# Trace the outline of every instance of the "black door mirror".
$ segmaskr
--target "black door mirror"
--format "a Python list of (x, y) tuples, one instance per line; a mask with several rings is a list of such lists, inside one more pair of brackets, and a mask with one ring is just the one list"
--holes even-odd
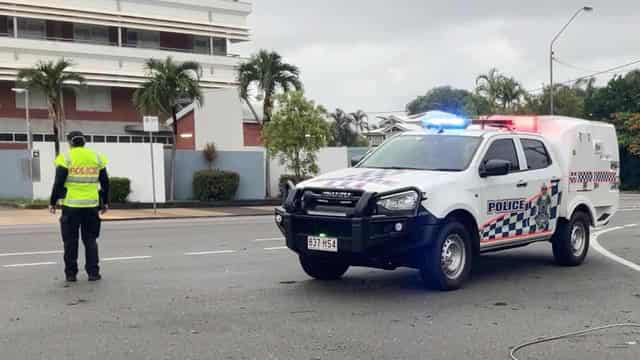
[(353, 167), (357, 165), (364, 157), (365, 156), (355, 156), (351, 158), (351, 167)]
[(510, 172), (511, 162), (509, 161), (497, 159), (492, 159), (487, 161), (486, 161), (480, 170), (480, 176), (483, 177), (499, 176), (506, 175)]

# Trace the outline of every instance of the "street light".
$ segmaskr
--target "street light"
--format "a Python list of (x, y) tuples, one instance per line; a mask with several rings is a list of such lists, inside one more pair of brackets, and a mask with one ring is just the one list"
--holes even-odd
[(33, 183), (33, 149), (32, 134), (30, 117), (29, 110), (29, 97), (30, 93), (28, 89), (24, 88), (12, 88), (12, 91), (18, 94), (25, 94), (25, 112), (27, 132), (27, 147), (29, 155), (28, 160), (29, 158), (29, 179), (30, 183)]
[(587, 6), (578, 9), (575, 13), (569, 20), (561, 29), (555, 36), (551, 42), (550, 47), (550, 115), (554, 115), (554, 93), (553, 70), (554, 54), (553, 47), (555, 43), (560, 36), (579, 14), (583, 12), (590, 12), (594, 10), (593, 7)]

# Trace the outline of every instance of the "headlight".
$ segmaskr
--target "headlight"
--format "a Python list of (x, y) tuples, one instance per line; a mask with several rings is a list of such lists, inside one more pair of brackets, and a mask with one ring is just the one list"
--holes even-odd
[(413, 191), (408, 191), (402, 193), (390, 195), (382, 198), (377, 201), (377, 206), (382, 208), (388, 211), (408, 211), (416, 209), (418, 204), (419, 196), (417, 192)]

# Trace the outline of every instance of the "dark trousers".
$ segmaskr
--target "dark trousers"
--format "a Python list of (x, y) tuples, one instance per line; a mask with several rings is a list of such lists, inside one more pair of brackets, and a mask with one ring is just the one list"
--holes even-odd
[(65, 275), (76, 275), (78, 271), (77, 259), (80, 234), (81, 233), (85, 251), (86, 264), (85, 269), (89, 275), (99, 275), (99, 261), (97, 240), (100, 232), (100, 222), (99, 213), (97, 208), (77, 208), (63, 207), (60, 220), (61, 224), (61, 231), (64, 244)]

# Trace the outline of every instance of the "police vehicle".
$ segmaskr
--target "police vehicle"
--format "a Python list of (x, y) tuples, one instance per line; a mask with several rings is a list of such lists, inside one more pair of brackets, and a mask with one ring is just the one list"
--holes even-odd
[(303, 270), (313, 278), (324, 280), (338, 279), (352, 266), (364, 266), (391, 270), (403, 266), (419, 269), (426, 284), (441, 290), (458, 289), (469, 276), (476, 254), (518, 247), (541, 241), (550, 241), (555, 259), (561, 265), (578, 266), (584, 261), (589, 248), (590, 228), (606, 225), (618, 208), (619, 151), (614, 127), (609, 124), (559, 116), (493, 116), (474, 121), (440, 113), (427, 113), (422, 120), (424, 131), (405, 133), (393, 137), (368, 154), (352, 168), (325, 174), (297, 185), (289, 193), (282, 207), (276, 209), (275, 220), (286, 239), (286, 246), (298, 254)]

